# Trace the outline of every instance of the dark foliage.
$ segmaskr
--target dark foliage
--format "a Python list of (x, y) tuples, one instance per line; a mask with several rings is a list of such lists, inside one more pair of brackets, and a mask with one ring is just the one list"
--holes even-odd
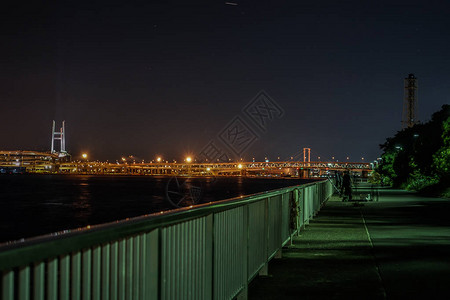
[(448, 186), (450, 167), (450, 105), (443, 105), (441, 110), (433, 114), (431, 120), (426, 123), (416, 125), (398, 132), (394, 137), (387, 138), (386, 142), (379, 147), (383, 150), (382, 159), (377, 171), (381, 176), (381, 180), (385, 183), (391, 184), (395, 187), (404, 187), (414, 190), (420, 190), (433, 185)]

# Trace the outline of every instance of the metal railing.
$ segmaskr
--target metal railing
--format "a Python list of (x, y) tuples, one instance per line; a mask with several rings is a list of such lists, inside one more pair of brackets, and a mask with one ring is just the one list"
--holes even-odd
[(331, 181), (322, 181), (309, 184), (285, 188), (178, 210), (163, 212), (67, 232), (57, 233), (20, 242), (0, 245), (1, 299), (219, 299), (246, 298), (248, 283), (259, 273), (267, 269), (267, 264), (281, 249), (319, 210), (332, 193)]

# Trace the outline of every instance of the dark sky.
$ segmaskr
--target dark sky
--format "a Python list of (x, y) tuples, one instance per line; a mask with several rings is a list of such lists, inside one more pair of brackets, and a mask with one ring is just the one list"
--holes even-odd
[[(221, 1), (208, 0), (203, 2), (132, 1), (62, 1), (56, 4), (8, 4), (1, 9), (0, 86), (0, 150), (50, 150), (51, 120), (66, 120), (67, 148), (76, 158), (85, 150), (91, 159), (114, 161), (127, 154), (149, 160), (160, 154), (170, 160), (180, 160), (188, 153), (199, 157), (202, 149), (212, 140), (220, 150), (234, 156), (260, 160), (267, 156), (272, 160), (289, 158), (305, 147), (311, 147), (313, 158), (329, 159), (333, 156), (343, 161), (348, 155), (351, 161), (374, 160), (379, 154), (379, 144), (400, 129), (403, 97), (403, 79), (412, 72), (419, 78), (419, 118), (425, 121), (444, 104), (450, 103), (450, 6), (447, 1), (290, 1), (233, 1), (237, 6)], [(268, 119), (262, 131), (242, 111), (262, 89), (280, 109), (279, 114)], [(254, 134), (253, 140), (234, 154), (220, 141), (220, 134), (231, 127), (236, 117)]]

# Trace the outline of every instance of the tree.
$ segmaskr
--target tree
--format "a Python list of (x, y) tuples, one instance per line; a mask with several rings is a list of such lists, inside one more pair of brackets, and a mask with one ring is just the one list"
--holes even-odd
[(436, 153), (433, 157), (433, 166), (439, 176), (440, 177), (448, 182), (450, 181), (450, 117), (443, 122), (443, 130), (442, 139), (444, 144)]
[(441, 110), (433, 114), (431, 120), (426, 123), (416, 125), (398, 132), (394, 137), (388, 138), (385, 143), (379, 146), (383, 150), (382, 161), (377, 170), (384, 180), (396, 187), (405, 187), (416, 190), (420, 190), (427, 186), (443, 182), (449, 178), (450, 162), (450, 105), (443, 105)]

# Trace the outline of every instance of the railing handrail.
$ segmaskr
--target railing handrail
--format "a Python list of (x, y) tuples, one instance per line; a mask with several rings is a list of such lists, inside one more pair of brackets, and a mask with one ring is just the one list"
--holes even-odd
[(144, 231), (148, 231), (160, 227), (175, 224), (247, 204), (295, 190), (305, 188), (327, 180), (319, 180), (314, 182), (271, 190), (262, 192), (193, 206), (144, 215), (123, 220), (117, 221), (57, 232), (28, 239), (0, 244), (0, 270), (10, 269), (19, 266), (87, 248), (96, 245), (123, 238)]

